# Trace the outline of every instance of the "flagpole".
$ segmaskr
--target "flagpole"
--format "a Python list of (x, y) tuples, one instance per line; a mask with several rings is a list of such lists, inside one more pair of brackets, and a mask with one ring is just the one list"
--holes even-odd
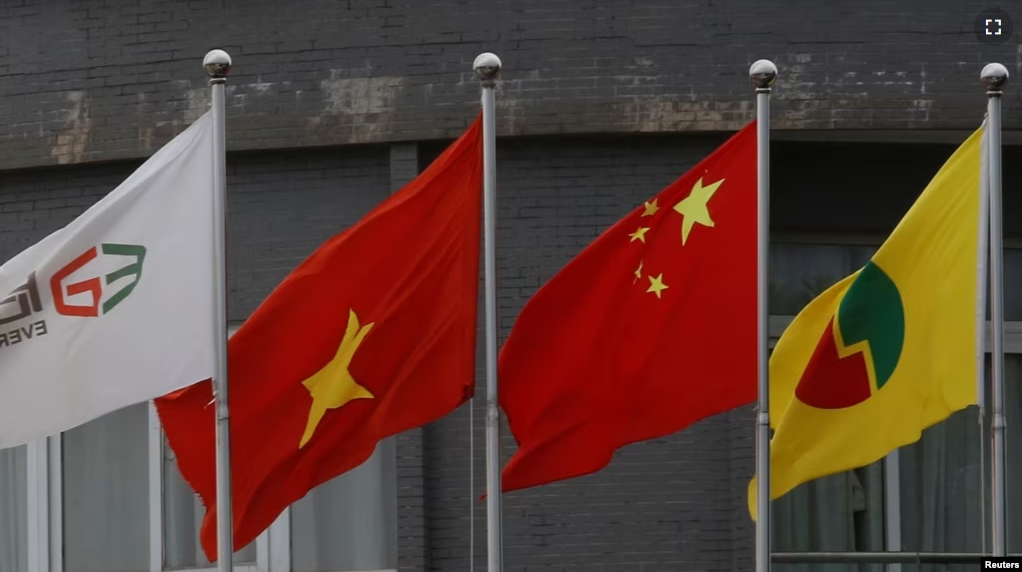
[(486, 379), (486, 476), (487, 508), (487, 544), (488, 572), (502, 572), (502, 526), (500, 446), (497, 369), (497, 335), (498, 331), (495, 234), (496, 226), (495, 109), (495, 84), (501, 70), (501, 61), (494, 53), (482, 53), (473, 62), (474, 71), (480, 80), (483, 119), (484, 197), (484, 260)]
[(228, 394), (226, 272), (226, 205), (225, 82), (231, 67), (231, 57), (223, 50), (211, 50), (204, 58), (203, 67), (210, 79), (214, 133), (213, 181), (214, 185), (213, 210), (214, 245), (213, 259), (214, 271), (214, 310), (213, 323), (215, 334), (216, 366), (214, 381), (214, 393), (216, 416), (216, 484), (217, 506), (217, 572), (232, 572), (233, 539)]
[(757, 207), (758, 218), (757, 311), (757, 346), (758, 380), (757, 449), (756, 469), (757, 479), (756, 572), (769, 572), (771, 568), (770, 556), (771, 508), (769, 388), (768, 375), (768, 284), (767, 279), (769, 244), (769, 156), (770, 134), (770, 96), (777, 74), (777, 66), (769, 60), (757, 60), (750, 68), (750, 77), (755, 88), (757, 103), (757, 183), (758, 192)]
[(991, 472), (992, 532), (992, 547), (994, 556), (1006, 556), (1005, 473), (1005, 421), (1003, 407), (1004, 393), (1003, 322), (1003, 251), (1001, 165), (1001, 101), (1002, 89), (1008, 78), (1008, 69), (999, 63), (992, 63), (984, 67), (981, 73), (981, 80), (987, 91), (988, 101), (988, 122), (986, 132), (988, 147), (988, 161), (990, 270), (992, 411), (992, 468)]

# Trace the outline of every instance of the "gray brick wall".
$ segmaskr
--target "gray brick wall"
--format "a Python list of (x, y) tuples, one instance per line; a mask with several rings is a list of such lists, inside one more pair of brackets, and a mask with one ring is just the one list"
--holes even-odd
[[(981, 46), (971, 32), (975, 16), (992, 5), (984, 0), (864, 0), (853, 7), (803, 0), (643, 3), (621, 0), (418, 1), (388, 0), (221, 3), (177, 0), (16, 0), (0, 4), (0, 169), (146, 156), (206, 110), (210, 95), (199, 63), (207, 50), (220, 47), (233, 54), (236, 66), (228, 84), (229, 146), (236, 150), (454, 137), (477, 110), (478, 86), (469, 67), (482, 50), (496, 51), (506, 63), (500, 90), (499, 132), (506, 135), (735, 129), (753, 116), (753, 102), (746, 71), (753, 60), (766, 56), (778, 62), (782, 75), (776, 90), (776, 129), (972, 129), (981, 118), (985, 101), (977, 80), (982, 64), (998, 59), (1022, 74), (1016, 41), (994, 48)], [(1004, 121), (1014, 129), (1022, 127), (1022, 90), (1008, 89)]]

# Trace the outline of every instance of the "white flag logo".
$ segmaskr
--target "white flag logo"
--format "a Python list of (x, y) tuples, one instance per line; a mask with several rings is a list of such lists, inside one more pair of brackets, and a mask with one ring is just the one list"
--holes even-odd
[(66, 227), (55, 232), (0, 267), (0, 293), (8, 293), (0, 302), (0, 448), (14, 446), (64, 431), (117, 409), (151, 399), (211, 377), (214, 367), (212, 265), (213, 142), (211, 117), (208, 113), (155, 154), (118, 187)]

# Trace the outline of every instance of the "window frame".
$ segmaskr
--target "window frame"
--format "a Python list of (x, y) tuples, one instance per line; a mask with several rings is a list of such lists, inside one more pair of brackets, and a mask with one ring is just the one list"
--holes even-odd
[[(165, 438), (154, 402), (150, 401), (148, 405), (148, 435), (149, 441), (148, 458), (150, 554), (149, 572), (217, 572), (217, 566), (185, 568), (169, 568), (165, 566), (163, 498), (164, 488), (163, 459), (165, 451)], [(270, 553), (277, 554), (286, 549), (289, 562), (290, 543), (289, 526), (281, 530), (280, 520), (288, 516), (290, 509), (286, 509), (270, 529), (260, 534), (256, 539), (256, 563), (233, 564), (234, 572), (290, 572), (290, 567), (271, 566)], [(229, 323), (228, 328), (228, 338), (236, 332), (241, 323)]]
[[(28, 572), (63, 572), (63, 530), (62, 435), (55, 435), (26, 444)], [(148, 572), (216, 572), (216, 566), (180, 569), (164, 568), (163, 523), (163, 473), (162, 469), (163, 433), (154, 404), (151, 400), (148, 404), (148, 493), (150, 534), (149, 541), (150, 554)], [(236, 564), (233, 568), (235, 572), (290, 572), (290, 509), (286, 509), (270, 528), (256, 539), (256, 563)], [(237, 325), (230, 325), (229, 336), (237, 329)]]
[(28, 572), (63, 572), (63, 534), (61, 442), (61, 435), (36, 440), (26, 445), (26, 478)]
[[(149, 539), (150, 555), (148, 572), (217, 572), (216, 566), (181, 568), (170, 568), (165, 566), (163, 497), (164, 487), (163, 461), (165, 442), (163, 430), (154, 404), (151, 400), (148, 404), (148, 425), (149, 447), (148, 451), (149, 517)], [(235, 563), (232, 569), (236, 572), (290, 572), (290, 570), (269, 567), (269, 555), (270, 535), (276, 531), (269, 529), (258, 536), (256, 540), (256, 563)], [(290, 541), (287, 536), (284, 541)]]

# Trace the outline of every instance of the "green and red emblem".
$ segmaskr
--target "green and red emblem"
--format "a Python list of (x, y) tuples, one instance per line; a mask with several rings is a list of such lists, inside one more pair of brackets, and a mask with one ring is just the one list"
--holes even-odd
[(839, 305), (836, 315), (832, 317), (803, 373), (795, 392), (796, 397), (805, 404), (820, 409), (840, 409), (855, 406), (867, 400), (886, 385), (894, 373), (902, 353), (905, 331), (905, 319), (904, 306), (896, 283), (873, 261), (867, 263), (845, 293)]

